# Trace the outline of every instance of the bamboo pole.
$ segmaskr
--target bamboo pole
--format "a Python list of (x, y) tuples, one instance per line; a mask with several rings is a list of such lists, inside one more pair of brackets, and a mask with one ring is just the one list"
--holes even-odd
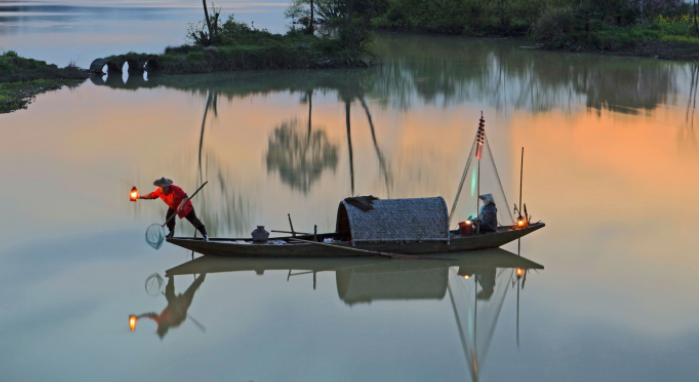
[[(476, 193), (477, 199), (476, 197), (477, 204), (476, 213), (478, 217), (479, 218), (480, 213), (479, 208), (480, 210), (480, 188), (481, 166), (481, 162), (480, 158), (477, 158), (478, 162), (477, 185), (477, 195)], [(480, 234), (480, 220), (481, 219), (477, 219), (476, 230), (476, 234)]]
[(520, 179), (519, 200), (519, 207), (520, 215), (521, 217), (522, 201), (523, 179), (523, 163), (524, 151), (524, 147), (522, 147), (521, 152), (521, 158), (520, 175)]
[[(289, 240), (293, 241), (300, 242), (333, 248), (341, 250), (351, 251), (371, 255), (379, 256), (387, 258), (404, 259), (424, 259), (426, 258), (414, 255), (408, 255), (391, 253), (378, 251), (368, 250), (356, 248), (342, 246), (326, 243), (316, 242), (302, 239), (290, 238)], [(435, 259), (438, 260), (443, 260), (441, 259)]]
[(292, 235), (293, 236), (295, 237), (296, 236), (296, 232), (294, 230), (293, 224), (290, 215), (290, 213), (288, 213), (288, 218)]
[(295, 231), (293, 232), (292, 231), (276, 230), (272, 230), (269, 232), (280, 233), (285, 233), (289, 234), (296, 233), (294, 234), (305, 235), (312, 235), (309, 233)]

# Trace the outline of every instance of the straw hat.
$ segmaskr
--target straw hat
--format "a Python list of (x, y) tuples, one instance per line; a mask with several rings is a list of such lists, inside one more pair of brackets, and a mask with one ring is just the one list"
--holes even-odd
[(173, 181), (164, 177), (161, 178), (156, 180), (155, 180), (153, 184), (158, 187), (168, 187), (172, 185), (173, 183)]
[(489, 203), (494, 203), (494, 200), (492, 194), (485, 194), (479, 196), (480, 199), (485, 201), (487, 205)]

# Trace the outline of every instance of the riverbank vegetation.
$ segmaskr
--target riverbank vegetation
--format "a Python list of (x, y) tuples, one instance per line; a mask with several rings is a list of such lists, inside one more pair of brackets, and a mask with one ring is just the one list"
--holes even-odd
[(332, 25), (335, 20), (344, 18), (349, 11), (360, 17), (370, 14), (370, 25), (373, 29), (490, 37), (498, 36), (529, 37), (544, 48), (554, 49), (606, 51), (629, 54), (691, 59), (699, 59), (699, 29), (697, 11), (697, 0), (448, 0), (426, 1), (422, 0), (292, 0), (289, 15), (308, 24), (309, 18), (322, 25)]
[(353, 22), (350, 15), (344, 20), (338, 20), (333, 30), (315, 31), (312, 24), (302, 25), (294, 22), (286, 34), (275, 34), (263, 29), (258, 29), (254, 25), (236, 21), (232, 14), (223, 22), (220, 16), (221, 9), (203, 4), (205, 19), (200, 23), (191, 25), (186, 34), (187, 44), (175, 47), (169, 47), (160, 55), (130, 53), (123, 55), (106, 57), (106, 61), (115, 65), (108, 65), (109, 69), (119, 71), (124, 62), (130, 62), (129, 71), (138, 70), (146, 69), (152, 74), (186, 74), (249, 70), (369, 67), (373, 56), (369, 48), (370, 39), (367, 30), (369, 20), (363, 25)]
[(72, 65), (64, 68), (59, 68), (55, 65), (47, 64), (46, 62), (20, 57), (15, 51), (5, 51), (0, 56), (0, 114), (26, 108), (36, 94), (52, 90), (56, 90), (65, 85), (73, 85), (81, 82), (89, 76), (86, 72)]

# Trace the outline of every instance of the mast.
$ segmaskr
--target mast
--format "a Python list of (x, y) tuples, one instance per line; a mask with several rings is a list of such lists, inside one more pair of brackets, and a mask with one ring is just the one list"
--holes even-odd
[[(485, 139), (484, 125), (485, 121), (483, 117), (483, 113), (481, 110), (481, 117), (479, 121), (479, 125), (476, 137), (474, 141), (465, 166), (462, 175), (449, 216), (449, 223), (450, 225), (456, 210), (460, 195), (473, 158), (472, 155), (475, 149), (475, 156), (478, 161), (477, 174), (478, 175), (477, 184), (478, 193), (480, 193), (480, 159), (482, 155), (483, 147)], [(478, 215), (478, 210), (479, 206), (478, 195), (477, 196), (477, 204), (476, 215)]]
[(522, 147), (521, 154), (521, 158), (520, 177), (520, 182), (519, 199), (519, 203), (518, 210), (520, 211), (520, 215), (521, 215), (522, 201), (522, 196), (523, 176), (523, 163), (524, 151), (524, 147)]
[[(477, 178), (476, 211), (476, 216), (479, 217), (480, 209), (480, 189), (481, 167), (481, 160), (485, 138), (485, 120), (483, 116), (483, 112), (481, 110), (481, 117), (479, 121), (479, 125), (476, 140), (477, 138), (476, 149), (476, 159), (478, 160), (477, 171)], [(476, 226), (476, 234), (480, 234), (480, 221)]]

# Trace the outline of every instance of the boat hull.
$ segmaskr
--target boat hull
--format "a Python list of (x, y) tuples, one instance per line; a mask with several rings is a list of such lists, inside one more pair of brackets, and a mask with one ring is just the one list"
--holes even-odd
[[(248, 239), (211, 239), (205, 242), (201, 239), (183, 238), (167, 238), (168, 242), (204, 255), (227, 257), (283, 257), (299, 258), (328, 257), (360, 257), (375, 256), (369, 253), (364, 253), (314, 244), (292, 242), (280, 245), (266, 244), (243, 244), (238, 242)], [(420, 255), (441, 254), (449, 252), (460, 252), (492, 248), (496, 248), (513, 241), (544, 227), (545, 223), (537, 223), (521, 229), (505, 229), (497, 232), (463, 237), (459, 236), (453, 237), (450, 242), (442, 241), (371, 243), (357, 243), (353, 246), (350, 242), (338, 242), (332, 244), (336, 246), (399, 254)], [(308, 236), (299, 236), (298, 239), (313, 240)], [(334, 234), (318, 235), (320, 239)], [(274, 239), (288, 241), (289, 237)]]

